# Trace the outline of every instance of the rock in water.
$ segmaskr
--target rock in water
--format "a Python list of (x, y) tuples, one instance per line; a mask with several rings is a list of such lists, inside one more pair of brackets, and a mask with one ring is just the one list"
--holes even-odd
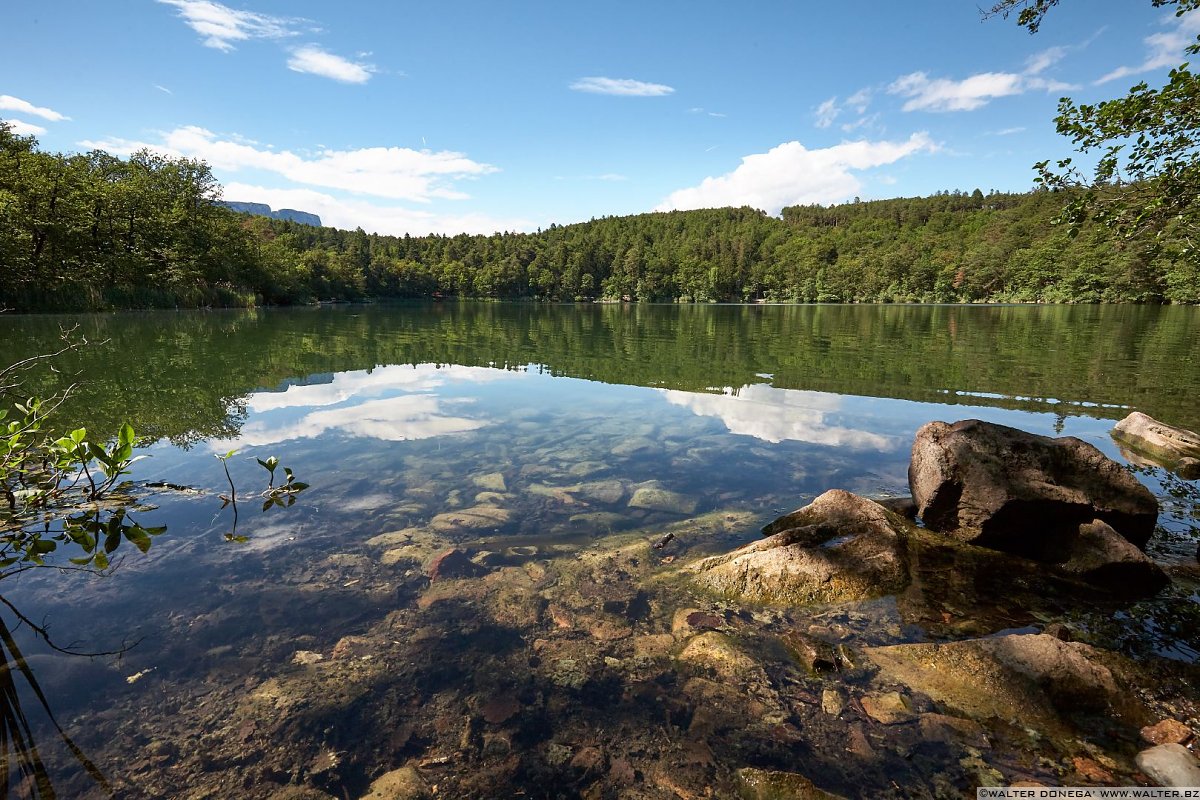
[(797, 773), (764, 770), (755, 768), (744, 768), (738, 771), (739, 796), (748, 800), (841, 800), (839, 796), (821, 790), (806, 777)]
[(706, 558), (688, 567), (696, 583), (723, 596), (755, 602), (796, 604), (860, 600), (898, 592), (909, 583), (905, 551), (905, 536), (880, 505), (842, 490), (830, 490), (803, 508), (779, 519), (764, 529), (769, 537), (722, 555)]
[(1133, 412), (1118, 423), (1111, 432), (1112, 437), (1122, 444), (1160, 465), (1176, 471), (1185, 479), (1200, 477), (1200, 434), (1165, 424), (1141, 412)]
[(1140, 550), (1100, 519), (1078, 526), (1078, 535), (1070, 545), (1071, 557), (1058, 566), (1063, 572), (1117, 594), (1132, 597), (1154, 594), (1169, 583), (1169, 578), (1162, 569)]
[(1137, 767), (1158, 784), (1165, 787), (1200, 787), (1200, 765), (1187, 748), (1179, 744), (1164, 744), (1142, 751), (1136, 758)]
[(1090, 444), (1073, 437), (1049, 438), (978, 420), (967, 420), (949, 424), (937, 421), (926, 424), (916, 433), (909, 470), (909, 484), (921, 518), (927, 527), (977, 545), (1054, 563), (1068, 560), (1080, 526), (1099, 518), (1136, 546), (1143, 547), (1154, 530), (1158, 509), (1156, 498), (1129, 473)]
[(996, 638), (932, 644), (920, 643), (867, 648), (865, 653), (888, 681), (896, 681), (927, 695), (938, 703), (979, 720), (994, 717), (1011, 720), (1029, 720), (1049, 715), (1051, 707), (1067, 712), (1104, 710), (1120, 691), (1112, 672), (1101, 663), (1101, 652), (1085, 644), (1064, 642), (1046, 634), (1015, 634)]

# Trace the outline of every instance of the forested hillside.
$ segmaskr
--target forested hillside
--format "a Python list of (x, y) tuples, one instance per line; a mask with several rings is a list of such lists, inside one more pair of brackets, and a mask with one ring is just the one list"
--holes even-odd
[(384, 236), (240, 215), (216, 205), (221, 190), (205, 163), (141, 152), (126, 160), (98, 151), (74, 156), (41, 152), (34, 138), (18, 136), (0, 122), (0, 305), (17, 311), (115, 308), (308, 303), (317, 300), (449, 296), (566, 300), (876, 302), (1044, 301), (1049, 302), (1200, 302), (1200, 273), (1169, 239), (1147, 244), (1117, 240), (1102, 226), (1085, 226), (1075, 235), (1052, 223), (1068, 198), (1058, 191), (1017, 194), (949, 192), (930, 197), (786, 208), (780, 219), (746, 207), (603, 218), (528, 234)]

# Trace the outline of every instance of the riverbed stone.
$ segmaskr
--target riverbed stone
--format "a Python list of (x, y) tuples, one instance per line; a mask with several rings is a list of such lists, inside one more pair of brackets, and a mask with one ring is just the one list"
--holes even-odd
[(486, 573), (487, 568), (473, 561), (466, 552), (458, 548), (452, 548), (436, 556), (430, 563), (426, 571), (431, 582), (448, 579), (477, 577)]
[(1100, 518), (1137, 547), (1144, 547), (1154, 529), (1159, 507), (1153, 495), (1132, 475), (1093, 446), (1074, 437), (1050, 438), (979, 420), (966, 420), (950, 424), (935, 420), (918, 429), (912, 450), (908, 481), (924, 526), (967, 542), (1052, 563), (1067, 560), (1079, 526)]
[(696, 584), (727, 598), (764, 603), (798, 604), (855, 601), (900, 592), (908, 583), (904, 533), (898, 526), (898, 519), (873, 502), (841, 490), (830, 490), (803, 508), (764, 528), (769, 533), (782, 527), (777, 533), (722, 555), (706, 558), (685, 568)]
[(1111, 432), (1112, 437), (1121, 444), (1161, 466), (1174, 470), (1185, 479), (1200, 477), (1200, 434), (1163, 423), (1141, 412), (1134, 411), (1118, 423)]
[(1170, 743), (1156, 746), (1140, 752), (1135, 759), (1138, 768), (1154, 781), (1157, 785), (1165, 787), (1200, 787), (1200, 764), (1187, 748), (1177, 743)]
[(669, 490), (656, 481), (638, 485), (628, 503), (628, 507), (686, 515), (693, 514), (697, 508), (698, 502), (695, 498)]
[(860, 700), (863, 709), (869, 717), (884, 725), (892, 725), (911, 721), (916, 718), (907, 699), (900, 692), (893, 691), (863, 696)]
[(1186, 744), (1193, 736), (1192, 730), (1186, 725), (1174, 719), (1164, 719), (1154, 725), (1143, 727), (1140, 732), (1143, 739), (1155, 745), (1168, 744)]
[(361, 800), (425, 800), (431, 796), (429, 786), (414, 767), (403, 767), (384, 774), (371, 783), (368, 793), (364, 795)]
[(432, 518), (428, 526), (434, 530), (447, 532), (466, 529), (482, 530), (501, 527), (511, 521), (512, 512), (507, 509), (486, 505), (480, 505), (471, 508), (441, 513)]
[(820, 789), (808, 778), (798, 773), (771, 771), (755, 768), (744, 768), (738, 771), (738, 783), (739, 797), (743, 800), (841, 800), (840, 796), (832, 794)]
[(502, 493), (507, 491), (507, 485), (504, 474), (500, 472), (490, 472), (492, 473), (481, 474), (473, 476), (472, 480), (475, 486), (485, 490)]
[(728, 636), (714, 631), (710, 631), (691, 638), (678, 656), (681, 661), (713, 669), (717, 673), (730, 678), (745, 677), (748, 672), (758, 669), (757, 663), (734, 643)]
[(1101, 652), (1083, 643), (1065, 642), (1045, 634), (1015, 634), (996, 638), (944, 643), (920, 643), (867, 648), (863, 651), (870, 662), (880, 668), (880, 677), (897, 682), (973, 719), (997, 718), (1022, 722), (1053, 720), (1053, 708), (1065, 713), (1105, 710), (1119, 693), (1112, 671), (1102, 663)]

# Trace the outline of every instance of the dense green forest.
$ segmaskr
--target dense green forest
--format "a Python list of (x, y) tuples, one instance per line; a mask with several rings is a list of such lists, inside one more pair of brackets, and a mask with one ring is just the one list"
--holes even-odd
[(444, 296), (568, 300), (855, 302), (1200, 302), (1200, 271), (1159, 236), (1152, 248), (1116, 238), (1106, 227), (1085, 224), (1078, 232), (1052, 224), (1069, 198), (1047, 190), (1019, 194), (946, 192), (930, 197), (786, 208), (779, 218), (746, 207), (608, 217), (527, 234), (384, 236), (240, 215), (214, 204), (221, 190), (206, 163), (140, 152), (125, 160), (100, 151), (71, 155), (41, 152), (34, 137), (20, 136), (0, 122), (0, 306), (22, 311), (157, 307), (242, 306), (375, 298)]

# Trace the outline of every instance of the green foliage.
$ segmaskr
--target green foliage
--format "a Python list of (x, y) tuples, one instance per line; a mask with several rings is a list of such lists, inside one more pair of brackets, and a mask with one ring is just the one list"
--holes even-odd
[[(1060, 219), (1074, 236), (1091, 220), (1110, 230), (1128, 248), (1139, 252), (1148, 260), (1170, 259), (1172, 267), (1161, 272), (1161, 294), (1167, 300), (1192, 303), (1200, 292), (1200, 254), (1195, 245), (1200, 226), (1200, 79), (1186, 63), (1171, 71), (1166, 85), (1156, 89), (1141, 81), (1124, 96), (1095, 104), (1078, 104), (1066, 97), (1060, 101), (1056, 123), (1059, 134), (1069, 137), (1080, 153), (1095, 157), (1095, 165), (1085, 173), (1068, 158), (1059, 160), (1052, 168), (1048, 160), (1036, 164), (1037, 182), (1046, 188), (1070, 192)], [(1048, 13), (1061, 0), (1001, 0), (988, 13), (1007, 17), (1016, 10), (1019, 24), (1036, 34)], [(1176, 17), (1192, 13), (1200, 6), (1200, 0), (1151, 0), (1154, 7), (1174, 7)], [(1200, 54), (1200, 37), (1187, 48), (1188, 54)]]
[(109, 556), (126, 540), (144, 552), (150, 547), (151, 537), (162, 533), (166, 528), (145, 528), (132, 519), (122, 498), (104, 507), (100, 506), (134, 462), (144, 457), (133, 455), (139, 439), (131, 425), (123, 424), (115, 438), (107, 441), (90, 440), (86, 428), (78, 428), (64, 436), (54, 437), (43, 431), (58, 403), (32, 398), (0, 412), (0, 495), (6, 503), (0, 508), (0, 570), (21, 564), (44, 565), (44, 557), (58, 550), (60, 544), (73, 544), (84, 554), (70, 558), (71, 563), (103, 570), (109, 566)]
[[(1194, 200), (1183, 172), (1172, 193), (1150, 173), (1149, 151), (1134, 178), (1139, 191), (1162, 193), (1160, 216), (1174, 212), (1178, 220), (1157, 227), (1155, 248), (1128, 244), (1114, 218), (1094, 213), (1069, 229), (1052, 226), (1065, 201), (1083, 203), (1108, 195), (1045, 179), (1045, 186), (1066, 191), (1016, 194), (941, 192), (931, 197), (788, 208), (777, 218), (750, 208), (726, 208), (602, 218), (529, 234), (385, 236), (240, 215), (214, 204), (220, 191), (204, 163), (140, 153), (126, 161), (98, 152), (73, 157), (39, 152), (32, 137), (18, 137), (0, 121), (0, 305), (23, 311), (309, 303), (374, 298), (475, 297), (553, 301), (812, 302), (1200, 302), (1200, 276), (1179, 211)], [(1127, 115), (1080, 107), (1085, 121), (1099, 114), (1118, 128)], [(1177, 94), (1191, 92), (1191, 74), (1180, 74)], [(1142, 98), (1152, 107), (1163, 98)]]

